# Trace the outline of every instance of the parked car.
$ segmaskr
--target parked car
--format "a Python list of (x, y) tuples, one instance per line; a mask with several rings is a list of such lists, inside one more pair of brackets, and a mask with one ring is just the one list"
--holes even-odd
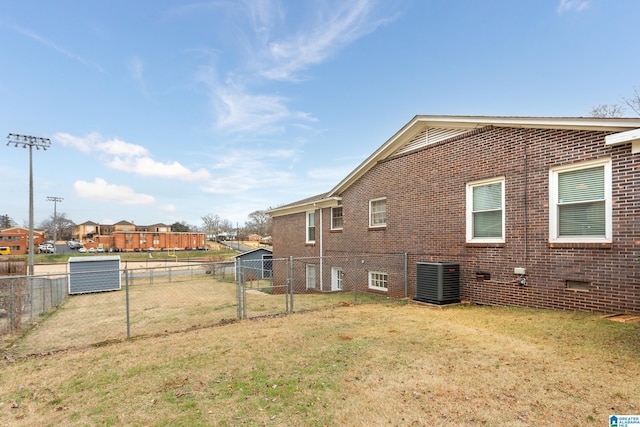
[(87, 251), (87, 249), (83, 247), (80, 247), (78, 250), (79, 253), (86, 253)]
[(104, 249), (102, 247), (98, 247), (100, 248), (97, 248), (97, 253), (104, 253)]
[(38, 246), (40, 247), (38, 248), (40, 253), (54, 253), (55, 251), (55, 249), (53, 245), (48, 243), (44, 243)]
[(96, 253), (96, 248), (92, 247), (88, 249), (88, 253)]

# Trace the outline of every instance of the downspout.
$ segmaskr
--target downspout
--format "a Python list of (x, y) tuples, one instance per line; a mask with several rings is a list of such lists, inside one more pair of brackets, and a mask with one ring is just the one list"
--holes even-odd
[(525, 140), (524, 143), (524, 186), (525, 186), (524, 193), (524, 225), (525, 229), (524, 240), (524, 267), (528, 269), (528, 235), (529, 231), (528, 222), (528, 140)]
[(323, 285), (323, 230), (323, 210), (324, 209), (320, 208), (319, 213), (319, 217), (320, 217), (319, 221), (320, 231), (319, 235), (320, 239), (319, 251), (320, 261), (320, 290), (324, 292)]

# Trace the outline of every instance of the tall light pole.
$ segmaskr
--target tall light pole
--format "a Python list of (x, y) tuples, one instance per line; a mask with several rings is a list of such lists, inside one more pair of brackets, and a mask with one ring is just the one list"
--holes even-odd
[(47, 196), (47, 201), (53, 201), (54, 203), (54, 207), (53, 228), (53, 250), (55, 254), (56, 252), (57, 230), (57, 202), (62, 202), (64, 198), (60, 197), (52, 196)]
[(30, 276), (34, 274), (34, 241), (33, 196), (32, 150), (34, 146), (38, 151), (42, 148), (45, 152), (51, 145), (50, 139), (46, 138), (24, 135), (14, 134), (10, 133), (7, 137), (8, 139), (7, 146), (12, 144), (16, 147), (21, 146), (26, 149), (28, 146), (29, 150), (29, 224), (28, 273)]

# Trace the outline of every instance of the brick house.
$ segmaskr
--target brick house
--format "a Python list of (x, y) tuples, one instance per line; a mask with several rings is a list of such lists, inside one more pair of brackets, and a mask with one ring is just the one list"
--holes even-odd
[[(431, 116), (415, 116), (329, 192), (273, 209), (273, 258), (324, 256), (355, 253), (376, 254), (406, 253), (408, 261), (408, 297), (416, 296), (416, 262), (451, 262), (460, 264), (460, 298), (482, 304), (607, 312), (640, 312), (640, 149), (640, 119)], [(402, 297), (401, 284), (386, 283), (393, 272), (381, 272), (369, 290)]]
[[(22, 227), (13, 227), (0, 230), (0, 246), (6, 246), (10, 248), (12, 254), (27, 254), (29, 246), (29, 229)], [(35, 253), (37, 253), (37, 248), (44, 240), (44, 232), (40, 230), (34, 230), (34, 243)]]

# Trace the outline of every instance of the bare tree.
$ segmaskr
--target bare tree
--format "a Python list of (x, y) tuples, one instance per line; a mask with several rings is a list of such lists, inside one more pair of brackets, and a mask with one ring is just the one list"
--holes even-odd
[(52, 215), (40, 223), (37, 227), (45, 231), (46, 235), (52, 238), (54, 235), (63, 240), (68, 240), (72, 238), (73, 229), (76, 224), (71, 220), (66, 217), (66, 213), (57, 213), (56, 218)]
[(203, 220), (203, 229), (206, 234), (208, 239), (214, 239), (216, 235), (221, 232), (221, 221), (220, 217), (216, 214), (216, 215), (212, 214), (208, 214), (200, 218)]
[(272, 225), (271, 217), (263, 210), (258, 210), (253, 212), (248, 215), (249, 220), (245, 224), (245, 228), (247, 232), (255, 233), (263, 237), (271, 235)]
[(622, 97), (625, 102), (630, 109), (639, 117), (640, 117), (640, 94), (637, 88), (634, 88), (634, 94), (633, 96), (629, 98), (625, 97)]
[(618, 118), (623, 116), (625, 108), (617, 104), (600, 104), (592, 108), (589, 114), (591, 117), (604, 118)]
[(637, 88), (634, 88), (634, 94), (630, 97), (621, 97), (625, 105), (615, 104), (602, 104), (592, 107), (589, 114), (591, 117), (604, 118), (619, 118), (624, 117), (625, 113), (629, 110), (638, 117), (640, 117), (640, 93)]

